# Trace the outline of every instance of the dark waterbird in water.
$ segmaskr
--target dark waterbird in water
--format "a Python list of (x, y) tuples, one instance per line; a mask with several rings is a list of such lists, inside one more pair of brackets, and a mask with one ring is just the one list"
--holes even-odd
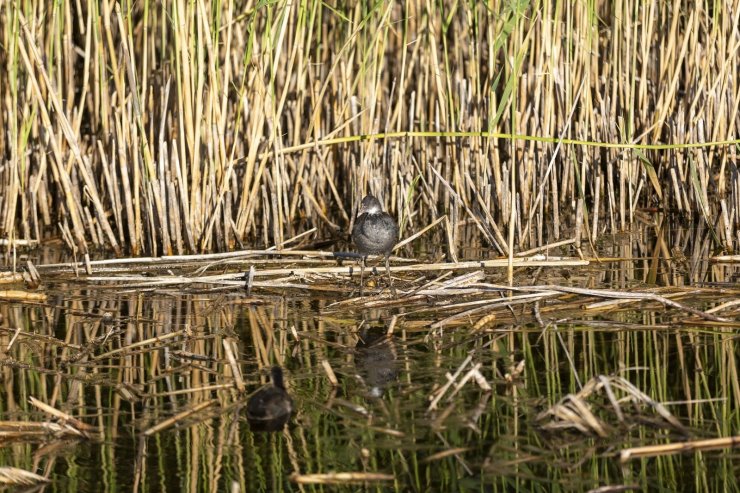
[(249, 399), (247, 406), (247, 418), (251, 428), (255, 431), (276, 431), (282, 429), (292, 413), (293, 409), (293, 404), (291, 398), (285, 389), (282, 370), (278, 365), (271, 368), (271, 384), (260, 389)]
[(398, 240), (399, 232), (398, 225), (391, 215), (383, 211), (380, 203), (377, 198), (372, 195), (367, 195), (362, 200), (357, 219), (352, 230), (352, 240), (362, 256), (361, 263), (361, 273), (360, 296), (363, 294), (364, 272), (366, 258), (370, 254), (383, 254), (385, 258), (385, 265), (389, 281), (389, 286), (394, 296), (396, 292), (392, 285), (392, 279), (389, 267), (389, 256), (393, 247)]

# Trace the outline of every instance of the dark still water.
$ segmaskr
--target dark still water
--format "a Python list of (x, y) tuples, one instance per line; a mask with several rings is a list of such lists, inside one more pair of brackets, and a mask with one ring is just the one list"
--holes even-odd
[[(50, 481), (38, 491), (531, 491), (586, 491), (607, 486), (643, 491), (738, 491), (740, 449), (727, 446), (703, 451), (700, 440), (740, 436), (740, 381), (738, 377), (738, 293), (736, 267), (656, 258), (649, 249), (637, 259), (617, 241), (600, 264), (518, 268), (515, 273), (516, 292), (502, 289), (505, 269), (491, 268), (393, 272), (400, 298), (390, 298), (383, 269), (369, 280), (364, 299), (357, 298), (358, 275), (296, 273), (307, 260), (241, 259), (245, 265), (197, 268), (175, 264), (153, 272), (140, 266), (95, 271), (95, 280), (59, 269), (42, 270), (41, 300), (16, 300), (0, 304), (0, 421), (2, 465), (37, 473)], [(253, 432), (247, 419), (247, 399), (269, 382), (271, 365), (281, 365), (294, 409), (287, 424), (275, 432)], [(182, 279), (247, 270), (256, 264), (257, 276), (249, 295), (240, 281), (193, 283)], [(628, 449), (679, 443), (687, 449), (678, 455), (657, 449), (645, 457), (621, 456)], [(286, 269), (271, 285), (258, 272), (278, 268)], [(617, 298), (614, 293), (632, 293), (635, 297)], [(307, 263), (331, 268), (335, 262)]]

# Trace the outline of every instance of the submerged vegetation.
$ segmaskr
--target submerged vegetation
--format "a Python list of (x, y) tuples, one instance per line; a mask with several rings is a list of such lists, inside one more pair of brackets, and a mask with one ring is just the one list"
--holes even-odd
[[(510, 491), (739, 490), (740, 380), (738, 374), (740, 187), (737, 160), (740, 95), (738, 4), (626, 0), (622, 2), (330, 1), (64, 1), (10, 0), (0, 3), (0, 242), (10, 268), (0, 276), (0, 340), (0, 463), (0, 483), (21, 485), (53, 481), (54, 490), (323, 491), (326, 484), (394, 491)], [(387, 271), (352, 275), (349, 236), (362, 196), (373, 193), (398, 224), (401, 236)], [(248, 425), (275, 394), (280, 418), (259, 432)]]
[[(686, 274), (682, 266), (655, 259), (660, 279), (684, 279), (689, 286), (645, 287), (641, 274), (653, 269), (643, 256), (629, 257), (627, 246), (645, 250), (656, 241), (645, 226), (641, 234), (600, 245), (602, 258), (622, 258), (597, 266), (528, 269), (517, 273), (518, 287), (510, 294), (491, 268), (435, 272), (429, 263), (425, 275), (403, 264), (393, 271), (400, 298), (387, 296), (387, 287), (367, 289), (365, 298), (356, 298), (358, 279), (319, 270), (307, 251), (300, 260), (268, 250), (192, 259), (124, 259), (93, 262), (94, 276), (85, 276), (68, 263), (39, 265), (45, 284), (44, 301), (0, 305), (0, 436), (9, 446), (0, 448), (2, 463), (39, 473), (63, 487), (67, 476), (79, 482), (76, 491), (128, 489), (132, 477), (136, 490), (162, 489), (204, 491), (322, 491), (322, 484), (395, 491), (587, 491), (602, 486), (640, 490), (729, 491), (740, 489), (737, 446), (740, 427), (740, 382), (737, 371), (738, 286), (696, 287), (703, 278), (719, 279), (723, 271), (703, 262)], [(273, 433), (258, 433), (250, 419), (249, 399), (268, 381), (269, 368), (276, 364), (286, 369), (283, 384), (292, 399), (290, 422)], [(252, 284), (235, 274), (257, 266)], [(386, 273), (371, 276), (382, 285)], [(710, 242), (710, 234), (698, 235), (699, 241)]]

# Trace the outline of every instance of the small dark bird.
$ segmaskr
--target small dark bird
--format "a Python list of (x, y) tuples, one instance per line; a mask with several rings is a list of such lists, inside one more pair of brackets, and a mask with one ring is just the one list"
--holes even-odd
[(369, 254), (383, 254), (385, 258), (385, 264), (389, 282), (389, 286), (394, 296), (396, 292), (392, 285), (392, 280), (389, 267), (389, 256), (393, 247), (398, 240), (399, 234), (398, 225), (391, 215), (383, 211), (380, 202), (372, 195), (368, 195), (363, 198), (352, 232), (352, 238), (353, 242), (362, 256), (361, 267), (361, 275), (360, 296), (362, 296), (364, 279), (364, 271), (366, 259)]
[(247, 406), (247, 418), (252, 429), (256, 431), (276, 431), (282, 429), (292, 413), (293, 409), (292, 399), (286, 391), (284, 385), (282, 369), (278, 366), (274, 366), (271, 370), (271, 385), (266, 386), (257, 391), (249, 400)]

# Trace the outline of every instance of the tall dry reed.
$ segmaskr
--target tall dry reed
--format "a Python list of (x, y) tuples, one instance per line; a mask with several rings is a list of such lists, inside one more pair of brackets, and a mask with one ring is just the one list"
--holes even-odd
[[(104, 247), (136, 255), (215, 251), (247, 246), (283, 246), (299, 233), (315, 228), (314, 240), (345, 234), (362, 194), (376, 192), (401, 221), (405, 236), (446, 214), (442, 235), (453, 260), (461, 246), (460, 224), (474, 224), (485, 242), (503, 253), (556, 241), (576, 230), (583, 239), (629, 228), (641, 208), (675, 212), (714, 228), (717, 248), (737, 248), (740, 196), (735, 145), (670, 150), (599, 148), (571, 141), (623, 144), (682, 144), (735, 139), (738, 120), (738, 1), (714, 5), (690, 2), (472, 2), (304, 2), (162, 1), (47, 2), (14, 0), (0, 3), (0, 203), (0, 233), (6, 245), (59, 237), (77, 254)], [(448, 132), (501, 133), (547, 138), (551, 141), (452, 135)], [(392, 139), (373, 136), (384, 132), (416, 132)], [(559, 146), (551, 139), (571, 139)]]

